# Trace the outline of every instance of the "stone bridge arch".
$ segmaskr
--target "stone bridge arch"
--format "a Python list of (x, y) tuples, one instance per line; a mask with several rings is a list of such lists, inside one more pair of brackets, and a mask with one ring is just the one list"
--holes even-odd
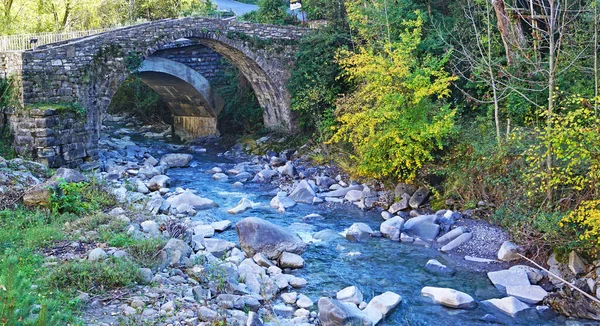
[[(84, 121), (75, 123), (67, 129), (61, 122), (63, 113), (30, 111), (15, 114), (12, 120), (23, 124), (12, 127), (22, 133), (14, 139), (17, 149), (22, 152), (31, 152), (32, 156), (52, 166), (76, 165), (85, 160), (93, 160), (96, 156), (96, 150), (101, 128), (102, 118), (119, 86), (131, 72), (131, 63), (137, 55), (147, 60), (157, 51), (182, 38), (194, 40), (213, 49), (236, 65), (252, 86), (264, 111), (265, 127), (292, 131), (296, 128), (294, 116), (290, 109), (290, 97), (286, 87), (294, 61), (297, 41), (311, 30), (303, 28), (269, 25), (201, 18), (166, 19), (165, 20), (142, 24), (88, 37), (40, 47), (33, 51), (0, 53), (0, 58), (4, 58), (7, 74), (16, 76), (19, 87), (20, 101), (25, 107), (37, 103), (79, 103), (88, 111)], [(56, 127), (45, 127), (45, 133), (35, 129), (45, 126), (60, 125), (62, 130)], [(34, 120), (39, 120), (34, 128), (27, 128)]]

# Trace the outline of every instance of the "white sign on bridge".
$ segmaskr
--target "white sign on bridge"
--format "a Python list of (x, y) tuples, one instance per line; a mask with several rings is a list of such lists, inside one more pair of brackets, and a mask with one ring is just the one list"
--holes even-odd
[(300, 0), (290, 0), (290, 9), (293, 10), (299, 9), (302, 8), (302, 1)]

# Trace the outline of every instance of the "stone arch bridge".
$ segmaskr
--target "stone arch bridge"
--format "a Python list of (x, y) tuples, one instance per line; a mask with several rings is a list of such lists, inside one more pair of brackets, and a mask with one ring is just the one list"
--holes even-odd
[[(238, 68), (251, 85), (264, 111), (265, 127), (294, 131), (295, 120), (290, 108), (290, 97), (286, 88), (299, 39), (309, 33), (309, 29), (202, 18), (182, 18), (165, 20), (132, 26), (93, 36), (46, 45), (28, 51), (0, 52), (0, 75), (12, 76), (17, 90), (17, 105), (0, 117), (8, 121), (13, 131), (16, 151), (52, 167), (71, 166), (96, 159), (98, 142), (103, 118), (114, 94), (125, 79), (133, 72), (137, 72), (143, 81), (160, 94), (173, 112), (176, 129), (193, 136), (216, 133), (216, 118), (223, 104), (210, 88), (211, 68), (217, 65), (217, 57), (224, 57)], [(194, 45), (199, 51), (191, 51), (197, 58), (182, 58), (181, 51), (175, 50)], [(49, 103), (77, 103), (78, 109), (57, 109)]]

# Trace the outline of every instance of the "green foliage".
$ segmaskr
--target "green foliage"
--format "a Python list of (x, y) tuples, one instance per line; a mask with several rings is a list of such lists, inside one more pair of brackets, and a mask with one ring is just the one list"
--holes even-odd
[(141, 66), (144, 60), (142, 55), (138, 52), (129, 52), (129, 53), (125, 59), (125, 65), (128, 70), (133, 73), (138, 71), (138, 70)]
[(117, 203), (113, 196), (106, 192), (102, 185), (95, 180), (91, 182), (72, 183), (68, 183), (64, 180), (60, 180), (57, 185), (56, 189), (52, 192), (50, 201), (51, 205), (51, 211), (55, 214), (69, 213), (78, 214), (88, 213), (110, 207)]
[(80, 119), (84, 119), (87, 115), (87, 111), (85, 107), (81, 103), (77, 102), (69, 103), (54, 103), (40, 102), (36, 103), (28, 104), (26, 108), (28, 109), (49, 110), (54, 110), (60, 113), (69, 113), (74, 114), (76, 118)]
[(224, 67), (215, 81), (215, 88), (217, 93), (224, 101), (224, 106), (218, 117), (218, 129), (223, 134), (229, 134), (242, 135), (257, 132), (263, 128), (263, 111), (250, 84), (235, 66), (224, 63)]
[(301, 41), (299, 50), (296, 55), (296, 60), (288, 86), (292, 99), (292, 109), (298, 112), (301, 126), (304, 130), (314, 131), (315, 126), (320, 137), (319, 141), (326, 141), (331, 135), (331, 128), (336, 123), (333, 114), (335, 107), (335, 103), (340, 95), (347, 91), (348, 87), (345, 79), (341, 77), (343, 70), (335, 59), (335, 53), (348, 44), (349, 34), (334, 28), (328, 27), (320, 30), (308, 36)]
[(583, 251), (591, 257), (597, 257), (600, 246), (600, 200), (592, 200), (582, 202), (577, 209), (573, 211), (562, 219), (559, 224), (560, 226), (572, 230), (578, 243), (577, 250)]
[(258, 10), (245, 14), (242, 18), (245, 20), (257, 23), (281, 25), (291, 25), (299, 23), (298, 22), (297, 18), (288, 12), (289, 4), (287, 0), (258, 0), (259, 9)]
[[(133, 74), (123, 82), (112, 99), (107, 112), (112, 113), (121, 114), (127, 112), (131, 113), (143, 123), (150, 123), (171, 122), (171, 113), (166, 103), (161, 99), (159, 95), (142, 81), (136, 74)], [(136, 69), (140, 66), (131, 65)]]
[(160, 250), (164, 247), (165, 241), (159, 238), (149, 238), (147, 239), (137, 239), (131, 243), (127, 247), (127, 251), (131, 256), (134, 261), (141, 266), (148, 267), (153, 267), (157, 265), (158, 259), (157, 255)]
[(78, 261), (69, 261), (53, 269), (48, 276), (48, 286), (71, 292), (79, 291), (95, 293), (100, 293), (116, 288), (130, 286), (140, 281), (139, 269), (136, 264), (125, 259), (110, 258), (102, 261), (90, 261), (86, 260)]
[(359, 86), (354, 92), (340, 100), (338, 104), (337, 115), (340, 126), (333, 137), (332, 142), (347, 142), (352, 148), (351, 160), (354, 164), (351, 172), (357, 176), (384, 179), (391, 178), (404, 181), (413, 181), (421, 167), (432, 160), (435, 151), (443, 148), (444, 142), (453, 130), (455, 112), (441, 101), (450, 94), (449, 86), (456, 78), (450, 76), (443, 70), (448, 57), (437, 58), (430, 56), (419, 57), (416, 50), (421, 41), (421, 27), (424, 21), (420, 18), (405, 23), (406, 28), (401, 34), (401, 41), (386, 44), (381, 52), (373, 48), (361, 47), (355, 54), (344, 50), (340, 54), (340, 63), (345, 70), (347, 78)]

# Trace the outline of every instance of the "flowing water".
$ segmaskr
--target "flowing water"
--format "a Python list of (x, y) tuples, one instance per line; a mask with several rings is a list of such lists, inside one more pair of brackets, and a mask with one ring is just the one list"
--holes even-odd
[[(499, 324), (520, 325), (563, 325), (566, 321), (562, 317), (546, 320), (539, 317), (534, 308), (516, 320), (479, 304), (476, 309), (466, 310), (449, 309), (432, 303), (430, 299), (421, 296), (420, 291), (424, 286), (447, 287), (462, 291), (472, 296), (478, 301), (502, 297), (484, 273), (474, 272), (460, 267), (451, 259), (437, 251), (416, 245), (396, 242), (383, 238), (375, 238), (359, 243), (351, 243), (340, 236), (330, 241), (312, 243), (303, 255), (305, 267), (294, 274), (308, 280), (308, 286), (298, 292), (308, 295), (316, 303), (319, 297), (333, 294), (346, 286), (355, 285), (362, 291), (367, 302), (375, 295), (388, 291), (400, 294), (403, 299), (401, 305), (378, 325), (480, 325), (489, 323), (481, 319), (487, 314), (493, 314)], [(216, 220), (228, 219), (234, 222), (249, 216), (259, 217), (297, 232), (307, 239), (315, 232), (330, 228), (339, 234), (355, 222), (363, 222), (378, 230), (382, 219), (377, 212), (363, 212), (352, 205), (313, 205), (299, 204), (283, 214), (268, 206), (276, 186), (249, 183), (240, 188), (232, 187), (233, 180), (225, 182), (217, 182), (204, 172), (218, 165), (225, 170), (240, 162), (217, 155), (216, 149), (209, 149), (207, 153), (195, 154), (191, 166), (183, 169), (169, 169), (168, 174), (172, 180), (172, 187), (182, 187), (196, 190), (199, 195), (213, 200), (219, 204), (219, 208), (199, 212), (195, 219)], [(456, 269), (457, 273), (452, 277), (435, 276), (425, 271), (424, 266), (432, 257)], [(226, 210), (234, 206), (244, 197), (254, 203), (254, 208), (239, 215), (228, 214)], [(152, 153), (172, 152), (168, 144), (144, 140), (142, 144), (153, 148)], [(215, 236), (237, 243), (237, 234), (233, 228)], [(303, 222), (303, 217), (314, 212), (324, 217)]]

